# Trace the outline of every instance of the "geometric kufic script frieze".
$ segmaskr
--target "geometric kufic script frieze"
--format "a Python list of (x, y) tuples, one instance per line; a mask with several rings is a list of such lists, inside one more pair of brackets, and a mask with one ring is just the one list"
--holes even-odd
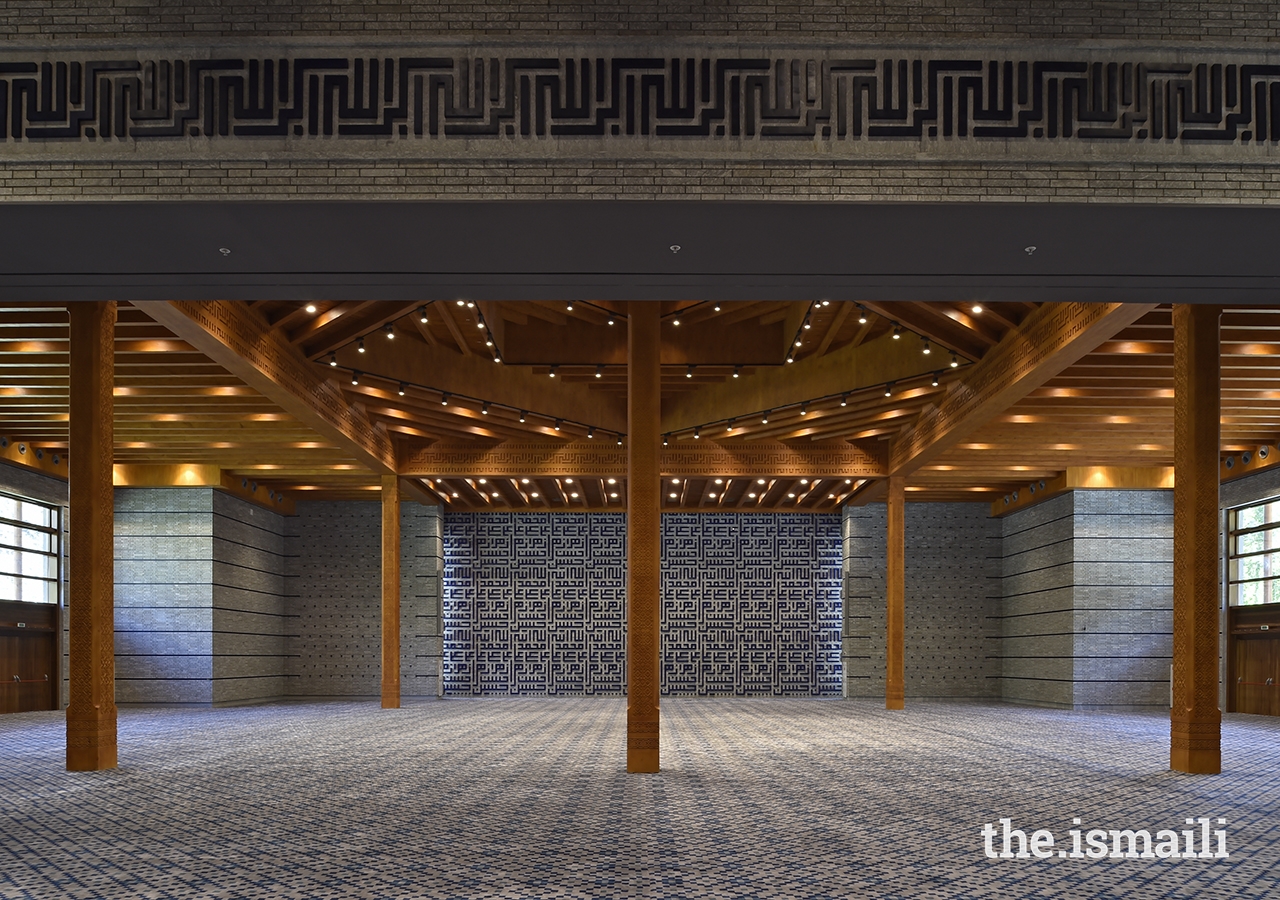
[(1140, 52), (1070, 52), (1044, 59), (1026, 50), (962, 55), (900, 49), (744, 53), (735, 49), (657, 56), (615, 50), (568, 56), (537, 50), (438, 48), (432, 53), (345, 50), (274, 55), (231, 54), (215, 59), (179, 55), (7, 54), (0, 58), (0, 141), (12, 143), (358, 139), (418, 143), (423, 149), (452, 142), (570, 140), (676, 140), (732, 144), (744, 141), (817, 142), (829, 150), (872, 142), (969, 142), (1275, 145), (1280, 142), (1280, 66), (1229, 54), (1175, 61)]

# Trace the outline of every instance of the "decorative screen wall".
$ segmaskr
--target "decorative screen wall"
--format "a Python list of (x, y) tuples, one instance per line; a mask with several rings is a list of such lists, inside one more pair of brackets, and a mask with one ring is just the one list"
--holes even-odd
[[(446, 514), (444, 532), (443, 678), (446, 695), (577, 694), (621, 694), (625, 692), (625, 516), (621, 514), (527, 513)], [(795, 514), (669, 514), (663, 516), (663, 693), (678, 695), (837, 695), (841, 692), (839, 516)]]

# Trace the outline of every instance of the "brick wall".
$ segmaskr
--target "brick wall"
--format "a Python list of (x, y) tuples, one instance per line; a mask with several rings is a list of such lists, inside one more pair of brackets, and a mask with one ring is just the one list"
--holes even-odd
[(122, 39), (210, 40), (214, 38), (363, 36), (400, 39), (408, 35), (576, 36), (627, 35), (673, 38), (727, 36), (749, 41), (805, 34), (830, 41), (921, 40), (985, 41), (993, 38), (1049, 41), (1095, 39), (1194, 42), (1213, 40), (1267, 42), (1280, 38), (1280, 14), (1275, 3), (1202, 1), (1171, 4), (1139, 0), (1061, 0), (1052, 4), (991, 0), (799, 0), (745, 4), (721, 0), (692, 4), (676, 0), (570, 2), (539, 0), (479, 4), (393, 0), (256, 3), (233, 0), (190, 0), (186, 3), (131, 0), (59, 0), (41, 4), (28, 0), (0, 1), (0, 31), (15, 40)]
[(1004, 517), (1004, 604), (1001, 618), (1002, 696), (1008, 701), (1067, 708), (1167, 706), (1172, 639), (1172, 493), (1167, 491), (1075, 491)]
[[(284, 564), (288, 617), (286, 646), (289, 695), (319, 697), (378, 697), (381, 689), (381, 504), (377, 502), (298, 502), (297, 515), (286, 519)], [(440, 648), (439, 578), (441, 569), (440, 516), (438, 509), (405, 502), (401, 507), (401, 645), (402, 697), (435, 696), (438, 691)]]
[[(907, 698), (994, 698), (999, 696), (999, 620), (1001, 588), (1000, 522), (989, 517), (988, 508), (981, 504), (908, 503), (905, 507), (905, 691)], [(847, 507), (843, 515), (844, 667), (848, 697), (885, 697), (885, 505), (874, 504), (862, 507)]]

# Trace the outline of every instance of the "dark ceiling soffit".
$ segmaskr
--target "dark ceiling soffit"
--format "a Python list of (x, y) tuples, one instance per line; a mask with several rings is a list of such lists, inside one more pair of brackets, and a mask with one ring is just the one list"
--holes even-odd
[(147, 299), (445, 299), (462, 295), (478, 299), (648, 299), (1111, 300), (1205, 302), (1275, 303), (1280, 296), (1280, 256), (1271, 249), (1280, 228), (1280, 208), (1245, 207), (1034, 204), (870, 204), (829, 202), (489, 201), (461, 202), (194, 202), (0, 203), (0, 300)]

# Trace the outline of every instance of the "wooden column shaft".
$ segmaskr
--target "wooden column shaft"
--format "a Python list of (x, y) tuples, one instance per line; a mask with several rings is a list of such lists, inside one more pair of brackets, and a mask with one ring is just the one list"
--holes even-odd
[(381, 561), (382, 584), (381, 699), (382, 708), (399, 708), (401, 704), (400, 629), (400, 509), (398, 476), (385, 474), (381, 479), (382, 520)]
[(1218, 773), (1221, 769), (1221, 714), (1218, 704), (1219, 676), (1219, 559), (1220, 345), (1220, 307), (1205, 305), (1175, 305), (1173, 310), (1175, 399), (1174, 424), (1175, 485), (1174, 490), (1173, 694), (1171, 714), (1170, 766), (1173, 770), (1191, 773)]
[(904, 709), (904, 600), (905, 534), (904, 511), (905, 480), (901, 475), (888, 478), (886, 507), (886, 709)]
[(659, 771), (660, 557), (660, 305), (655, 302), (632, 302), (629, 307), (628, 338), (628, 454), (627, 569), (628, 580), (627, 630), (628, 699), (627, 722), (627, 771), (639, 773)]
[(114, 698), (114, 601), (113, 402), (115, 302), (73, 302), (69, 304), (70, 330), (69, 474), (69, 584), (70, 700), (66, 714), (66, 769), (73, 771), (89, 771), (113, 768), (117, 763), (117, 713)]

